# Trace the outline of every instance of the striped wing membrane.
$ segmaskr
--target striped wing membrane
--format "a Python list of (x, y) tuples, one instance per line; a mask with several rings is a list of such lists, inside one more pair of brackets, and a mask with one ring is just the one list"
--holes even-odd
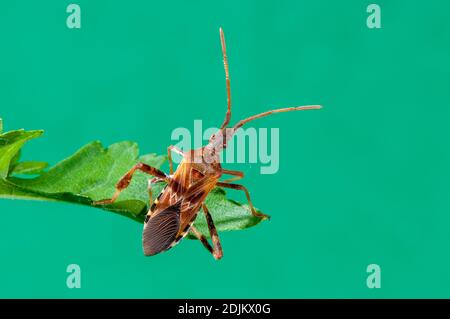
[(180, 205), (174, 205), (169, 207), (160, 213), (153, 217), (152, 217), (145, 223), (143, 233), (143, 248), (145, 256), (149, 256), (157, 254), (170, 248), (172, 243), (174, 243), (180, 226)]

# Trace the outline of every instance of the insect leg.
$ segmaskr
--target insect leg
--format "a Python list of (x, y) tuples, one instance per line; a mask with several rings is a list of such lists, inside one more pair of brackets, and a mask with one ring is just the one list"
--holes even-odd
[(234, 184), (222, 182), (218, 182), (216, 185), (220, 187), (228, 188), (238, 190), (244, 191), (252, 214), (253, 216), (258, 217), (269, 219), (270, 219), (270, 216), (268, 215), (257, 212), (252, 203), (250, 197), (249, 193), (246, 187), (242, 185), (238, 184)]
[(209, 243), (206, 237), (202, 234), (193, 226), (191, 226), (189, 231), (198, 239), (211, 254), (213, 254), (213, 249)]
[(160, 182), (164, 181), (164, 180), (158, 177), (154, 177), (154, 178), (148, 180), (148, 185), (149, 203), (150, 207), (151, 207), (153, 203), (153, 199), (152, 188), (151, 190), (152, 185)]
[(222, 258), (223, 254), (222, 246), (221, 245), (217, 230), (215, 226), (212, 218), (206, 205), (202, 203), (203, 212), (204, 212), (208, 227), (213, 244), (213, 254), (214, 258), (218, 260), (218, 259)]
[(168, 157), (170, 169), (170, 173), (172, 176), (173, 172), (173, 162), (172, 160), (171, 151), (173, 151), (178, 154), (182, 156), (184, 156), (184, 152), (179, 149), (176, 147), (172, 145), (170, 145), (167, 149), (168, 153)]
[[(219, 239), (214, 224), (212, 224), (213, 230), (215, 232), (216, 236), (212, 238), (214, 247), (211, 246), (208, 241), (206, 237), (202, 234), (193, 226), (191, 226), (190, 231), (204, 246), (213, 256), (216, 260), (218, 260), (222, 258), (223, 254), (222, 247), (221, 247)], [(213, 235), (212, 230), (210, 228), (210, 233), (212, 237)], [(208, 227), (210, 227), (209, 224), (209, 220), (208, 223)], [(210, 220), (212, 221), (211, 217)], [(210, 217), (209, 213), (208, 214)]]
[(111, 199), (105, 199), (93, 202), (93, 205), (103, 205), (112, 204), (118, 197), (123, 190), (128, 187), (131, 181), (132, 177), (136, 170), (139, 170), (150, 175), (152, 175), (166, 181), (169, 181), (169, 177), (165, 173), (158, 169), (148, 165), (144, 163), (138, 163), (125, 174), (118, 182), (115, 186), (116, 190)]
[(244, 173), (239, 171), (228, 170), (226, 169), (222, 169), (222, 174), (225, 174), (235, 176), (235, 177), (230, 178), (222, 181), (222, 182), (227, 183), (229, 182), (238, 180), (243, 178), (244, 177)]

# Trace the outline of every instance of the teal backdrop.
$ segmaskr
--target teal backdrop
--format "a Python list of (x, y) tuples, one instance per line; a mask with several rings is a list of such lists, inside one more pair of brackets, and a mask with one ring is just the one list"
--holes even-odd
[[(186, 240), (169, 252), (148, 258), (141, 251), (141, 225), (124, 217), (83, 206), (60, 203), (0, 200), (0, 297), (122, 298), (315, 298), (450, 297), (450, 140), (449, 122), (450, 30), (448, 1), (373, 1), (381, 6), (381, 30), (366, 27), (368, 1), (122, 1), (73, 1), (81, 6), (81, 30), (66, 27), (68, 1), (12, 1), (2, 3), (0, 13), (0, 113), (6, 129), (45, 129), (45, 136), (26, 144), (23, 159), (57, 162), (92, 140), (101, 140), (105, 145), (124, 140), (138, 141), (142, 153), (165, 153), (174, 127), (192, 128), (194, 119), (203, 119), (203, 127), (220, 126), (227, 105), (218, 30), (221, 25), (226, 32), (234, 103), (234, 120), (274, 107), (322, 103), (324, 110), (279, 115), (254, 122), (254, 127), (280, 128), (280, 168), (276, 175), (260, 175), (260, 164), (229, 164), (227, 168), (245, 170), (244, 183), (250, 190), (254, 203), (273, 219), (245, 231), (221, 233), (225, 257), (216, 262), (199, 242)], [(81, 289), (68, 289), (66, 285), (66, 265), (74, 263), (81, 266)], [(368, 289), (366, 266), (374, 263), (381, 267), (381, 289)], [(233, 194), (234, 199), (243, 200), (242, 194)]]

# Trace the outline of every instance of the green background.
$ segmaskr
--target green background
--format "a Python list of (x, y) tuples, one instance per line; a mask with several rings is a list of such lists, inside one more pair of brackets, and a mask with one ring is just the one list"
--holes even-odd
[[(45, 129), (45, 136), (26, 145), (24, 159), (49, 161), (52, 165), (92, 140), (101, 140), (105, 145), (124, 140), (138, 141), (142, 153), (165, 153), (174, 127), (193, 127), (193, 119), (203, 119), (203, 127), (219, 126), (224, 116), (226, 101), (218, 30), (221, 25), (226, 32), (234, 101), (233, 120), (275, 107), (321, 103), (324, 110), (274, 116), (254, 123), (255, 127), (280, 127), (280, 169), (276, 175), (260, 175), (260, 165), (226, 165), (230, 169), (244, 169), (246, 176), (243, 182), (250, 190), (255, 205), (272, 216), (272, 220), (244, 231), (221, 234), (225, 257), (217, 263), (198, 241), (186, 241), (168, 252), (146, 259), (141, 250), (141, 225), (118, 215), (71, 204), (0, 200), (0, 297), (136, 297), (141, 298), (236, 297), (272, 298), (329, 297), (450, 297), (450, 168), (449, 117), (450, 34), (448, 1), (376, 1), (382, 8), (382, 30), (370, 30), (366, 25), (368, 1), (83, 1), (76, 1), (81, 7), (82, 29), (72, 30), (66, 27), (68, 1), (10, 1), (0, 6), (0, 113), (7, 129)], [(366, 288), (366, 266), (372, 263), (381, 265), (382, 289)], [(81, 289), (66, 288), (66, 267), (73, 262), (81, 265)]]

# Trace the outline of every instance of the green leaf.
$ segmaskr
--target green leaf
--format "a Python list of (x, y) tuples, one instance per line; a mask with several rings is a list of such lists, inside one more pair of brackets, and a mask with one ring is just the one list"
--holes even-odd
[(5, 178), (8, 176), (10, 164), (12, 160), (16, 158), (17, 154), (25, 143), (26, 142), (31, 139), (38, 137), (42, 135), (43, 131), (31, 131), (17, 130), (15, 131), (8, 132), (0, 135), (0, 178)]
[[(74, 154), (60, 162), (46, 171), (42, 171), (47, 165), (42, 162), (17, 162), (20, 155), (20, 150), (26, 141), (41, 135), (42, 131), (26, 131), (20, 130), (6, 133), (0, 135), (0, 198), (30, 199), (37, 200), (60, 201), (92, 206), (93, 201), (111, 197), (115, 190), (115, 184), (132, 166), (139, 162), (143, 162), (158, 168), (162, 166), (166, 160), (166, 156), (151, 154), (140, 156), (137, 144), (132, 142), (122, 142), (114, 144), (105, 149), (100, 142), (93, 142), (83, 147)], [(218, 231), (223, 231), (244, 229), (258, 224), (262, 219), (252, 216), (247, 206), (226, 198), (224, 190), (216, 188), (209, 195), (206, 202), (217, 227)], [(95, 206), (95, 208), (107, 210), (125, 216), (142, 223), (147, 212), (149, 199), (147, 188), (148, 175), (137, 172), (128, 188), (124, 190), (114, 204), (103, 206)], [(202, 233), (209, 237), (209, 233), (204, 215), (200, 212), (195, 224)], [(152, 190), (155, 197), (164, 187), (162, 182), (153, 186)], [(40, 174), (33, 178), (19, 178), (13, 174)]]
[(42, 173), (44, 169), (48, 166), (48, 163), (44, 162), (40, 162), (31, 161), (27, 162), (21, 162), (16, 164), (12, 166), (12, 170), (10, 170), (10, 174), (30, 174), (28, 175), (38, 174)]
[(13, 172), (14, 168), (18, 163), (21, 156), (21, 150), (19, 150), (12, 158), (10, 161), (8, 172), (8, 176), (9, 175)]
[[(138, 162), (138, 148), (136, 144), (131, 142), (123, 142), (114, 144), (106, 149), (98, 142), (92, 142), (82, 148), (74, 154), (35, 178), (29, 179), (10, 177), (8, 180), (18, 187), (36, 192), (40, 194), (45, 194), (54, 199), (88, 205), (92, 205), (92, 201), (111, 197), (114, 192), (117, 181), (134, 165)], [(119, 199), (112, 205), (106, 207), (95, 206), (113, 211), (139, 221), (143, 220), (148, 200), (147, 185), (147, 178), (144, 174), (137, 172), (128, 188), (123, 191)], [(164, 157), (152, 154), (139, 158), (148, 164), (158, 166), (164, 161)]]

